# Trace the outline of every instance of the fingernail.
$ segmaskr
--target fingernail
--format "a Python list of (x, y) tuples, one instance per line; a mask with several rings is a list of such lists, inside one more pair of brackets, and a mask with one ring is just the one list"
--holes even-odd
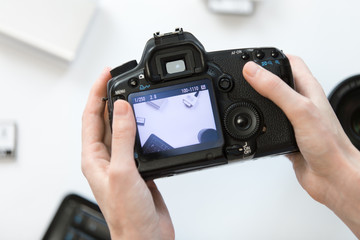
[(127, 114), (128, 110), (128, 107), (125, 101), (120, 99), (118, 100), (116, 100), (114, 104), (115, 112), (116, 115), (123, 115)]
[(260, 70), (260, 66), (254, 62), (249, 62), (245, 65), (244, 69), (245, 73), (250, 76), (252, 77), (256, 76), (257, 72)]

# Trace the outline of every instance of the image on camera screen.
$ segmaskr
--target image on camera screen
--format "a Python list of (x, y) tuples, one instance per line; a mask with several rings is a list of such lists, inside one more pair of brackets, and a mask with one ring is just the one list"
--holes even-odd
[(147, 91), (134, 93), (129, 95), (129, 101), (132, 105), (135, 114), (139, 138), (143, 155), (158, 152), (166, 152), (175, 155), (208, 149), (221, 146), (223, 141), (220, 124), (214, 103), (214, 98), (209, 80), (202, 80), (194, 82), (166, 87)]

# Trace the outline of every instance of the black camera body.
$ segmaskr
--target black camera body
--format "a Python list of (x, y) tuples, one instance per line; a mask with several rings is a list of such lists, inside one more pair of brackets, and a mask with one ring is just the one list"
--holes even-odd
[(190, 33), (177, 28), (174, 32), (161, 35), (157, 33), (146, 43), (141, 62), (131, 61), (116, 68), (111, 71), (112, 78), (107, 84), (108, 108), (111, 127), (112, 121), (114, 102), (119, 99), (127, 100), (133, 108), (137, 125), (137, 133), (135, 147), (135, 159), (140, 173), (144, 179), (151, 179), (228, 163), (234, 161), (293, 152), (298, 150), (292, 126), (282, 111), (274, 103), (258, 94), (244, 79), (242, 69), (246, 62), (253, 61), (277, 75), (290, 86), (294, 88), (293, 78), (289, 61), (283, 53), (275, 48), (253, 48), (206, 52), (203, 45)]

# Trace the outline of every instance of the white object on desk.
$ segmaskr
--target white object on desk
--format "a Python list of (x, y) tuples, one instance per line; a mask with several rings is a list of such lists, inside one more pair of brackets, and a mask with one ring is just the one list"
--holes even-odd
[(248, 15), (253, 13), (254, 9), (254, 4), (253, 0), (208, 0), (208, 6), (210, 10), (217, 13), (230, 14)]
[(76, 52), (87, 27), (95, 11), (96, 5), (96, 0), (0, 0), (0, 32), (57, 56), (67, 61), (71, 61), (76, 57)]
[(0, 159), (9, 159), (14, 158), (15, 154), (16, 140), (16, 128), (15, 123), (11, 122), (0, 122)]

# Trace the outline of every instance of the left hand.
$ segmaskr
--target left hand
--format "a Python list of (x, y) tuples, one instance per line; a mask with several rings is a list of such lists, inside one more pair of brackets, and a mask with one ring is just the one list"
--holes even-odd
[(131, 107), (127, 102), (120, 100), (115, 102), (113, 118), (113, 134), (111, 135), (105, 110), (105, 103), (102, 99), (106, 94), (106, 85), (111, 76), (108, 69), (105, 69), (99, 78), (92, 87), (83, 115), (82, 126), (82, 170), (89, 183), (95, 197), (100, 207), (109, 227), (112, 239), (174, 239), (174, 230), (168, 210), (161, 195), (153, 181), (145, 182), (140, 175), (136, 167), (134, 157), (134, 144), (136, 129), (134, 117)]

